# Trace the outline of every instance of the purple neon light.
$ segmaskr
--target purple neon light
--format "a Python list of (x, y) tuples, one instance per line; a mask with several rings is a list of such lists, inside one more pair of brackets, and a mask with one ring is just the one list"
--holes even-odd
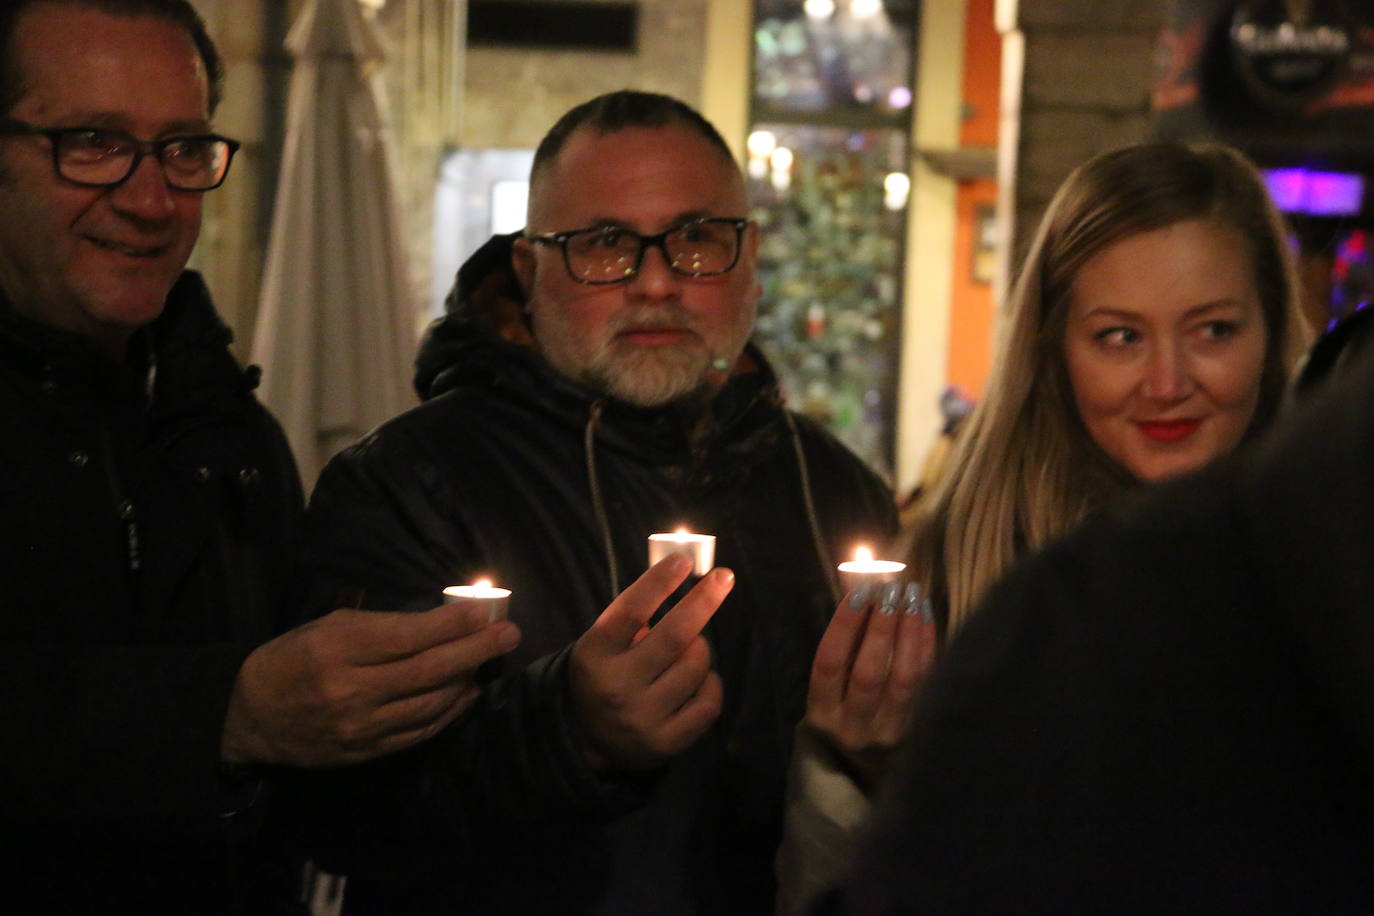
[(1357, 214), (1362, 210), (1365, 180), (1363, 174), (1319, 171), (1302, 168), (1264, 170), (1264, 178), (1276, 205), (1281, 211), (1316, 216), (1345, 216)]

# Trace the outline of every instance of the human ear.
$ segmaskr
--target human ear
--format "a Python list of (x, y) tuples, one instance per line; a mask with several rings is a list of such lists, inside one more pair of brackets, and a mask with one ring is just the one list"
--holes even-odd
[(535, 271), (535, 255), (532, 244), (523, 236), (514, 241), (511, 251), (511, 261), (513, 272), (527, 303), (531, 300)]

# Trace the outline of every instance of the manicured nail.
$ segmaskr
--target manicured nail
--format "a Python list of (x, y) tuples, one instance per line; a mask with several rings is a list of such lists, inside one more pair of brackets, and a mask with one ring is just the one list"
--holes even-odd
[(920, 604), (920, 618), (923, 623), (930, 624), (934, 623), (933, 606), (930, 598), (924, 598)]
[(853, 589), (850, 593), (848, 599), (848, 605), (850, 609), (857, 611), (865, 607), (869, 599), (872, 589), (871, 584), (861, 584)]
[(900, 583), (894, 582), (890, 582), (883, 585), (880, 595), (880, 603), (879, 612), (884, 615), (889, 615), (895, 612), (897, 602), (902, 590)]
[(910, 616), (919, 613), (922, 592), (920, 584), (914, 581), (907, 583), (904, 593), (903, 600), (903, 610), (904, 614)]

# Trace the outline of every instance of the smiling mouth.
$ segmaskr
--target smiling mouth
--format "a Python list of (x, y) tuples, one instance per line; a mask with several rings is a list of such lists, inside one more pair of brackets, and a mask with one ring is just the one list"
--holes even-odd
[(1201, 424), (1202, 419), (1178, 419), (1180, 420), (1138, 421), (1136, 425), (1144, 435), (1153, 440), (1161, 442), (1175, 442), (1186, 438), (1196, 431)]
[(99, 248), (129, 257), (140, 258), (151, 258), (160, 255), (167, 249), (167, 245), (146, 245), (142, 246), (130, 245), (93, 237), (86, 237), (87, 241)]

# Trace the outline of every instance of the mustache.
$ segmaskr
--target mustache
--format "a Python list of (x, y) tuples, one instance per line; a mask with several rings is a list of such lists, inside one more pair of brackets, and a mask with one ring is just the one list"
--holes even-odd
[(610, 323), (611, 334), (618, 334), (630, 329), (652, 329), (667, 328), (697, 331), (696, 323), (692, 314), (686, 309), (679, 306), (669, 305), (656, 307), (627, 310), (616, 315)]

